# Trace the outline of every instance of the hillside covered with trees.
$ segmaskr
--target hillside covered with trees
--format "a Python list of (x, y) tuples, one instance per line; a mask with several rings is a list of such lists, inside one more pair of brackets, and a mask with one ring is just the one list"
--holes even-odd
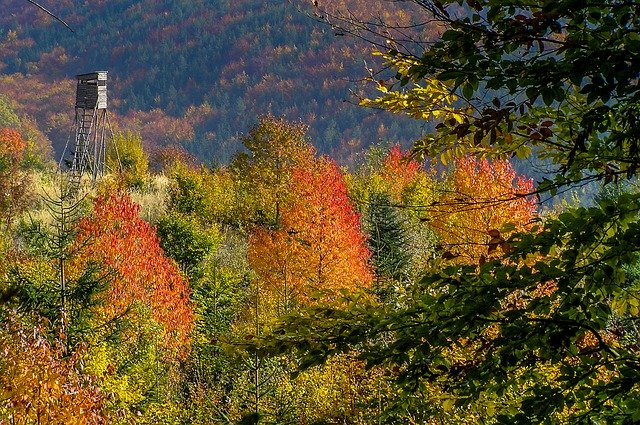
[[(337, 31), (314, 20), (312, 3), (304, 1), (260, 2), (132, 0), (102, 1), (69, 1), (43, 4), (67, 22), (74, 32), (24, 1), (4, 0), (0, 3), (0, 87), (4, 95), (17, 102), (16, 107), (37, 120), (39, 128), (49, 136), (59, 155), (71, 128), (74, 75), (101, 70), (109, 70), (110, 109), (122, 118), (114, 121), (127, 128), (141, 133), (146, 143), (159, 147), (181, 143), (205, 162), (227, 162), (240, 147), (239, 136), (256, 122), (257, 115), (272, 114), (306, 122), (320, 152), (332, 154), (344, 162), (353, 161), (353, 153), (381, 140), (403, 141), (405, 146), (420, 135), (421, 124), (411, 120), (392, 120), (356, 106), (363, 87), (356, 82), (367, 75), (367, 62), (371, 66), (370, 46), (336, 35)], [(383, 8), (384, 2), (338, 2), (325, 4), (335, 8), (369, 12), (371, 7)], [(408, 21), (407, 15), (391, 9), (387, 14), (399, 21)]]

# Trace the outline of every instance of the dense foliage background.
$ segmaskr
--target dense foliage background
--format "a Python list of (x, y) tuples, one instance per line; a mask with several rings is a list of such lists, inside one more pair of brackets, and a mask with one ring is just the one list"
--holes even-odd
[[(2, 93), (18, 102), (18, 107), (37, 119), (39, 128), (47, 133), (59, 155), (71, 129), (75, 75), (98, 70), (109, 70), (110, 110), (126, 118), (116, 122), (141, 134), (146, 144), (158, 146), (180, 143), (206, 162), (227, 162), (240, 147), (239, 136), (256, 122), (257, 116), (269, 113), (306, 122), (319, 151), (334, 154), (342, 163), (352, 161), (355, 152), (382, 139), (402, 141), (404, 146), (419, 136), (421, 125), (411, 120), (392, 119), (356, 106), (362, 87), (358, 83), (375, 60), (370, 55), (370, 45), (335, 35), (337, 31), (312, 19), (313, 8), (310, 2), (198, 1), (69, 1), (43, 4), (70, 24), (72, 32), (36, 8), (22, 1), (4, 0), (0, 3), (0, 68)], [(324, 6), (369, 13), (386, 2), (339, 2), (329, 2)], [(392, 8), (385, 13), (397, 20), (408, 21), (407, 16)]]

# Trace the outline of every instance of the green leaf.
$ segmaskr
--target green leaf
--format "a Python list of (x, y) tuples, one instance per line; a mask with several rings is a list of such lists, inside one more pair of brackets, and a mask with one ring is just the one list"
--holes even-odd
[(474, 88), (472, 84), (468, 82), (467, 82), (462, 85), (462, 93), (463, 97), (467, 99), (471, 99), (473, 96), (474, 92)]

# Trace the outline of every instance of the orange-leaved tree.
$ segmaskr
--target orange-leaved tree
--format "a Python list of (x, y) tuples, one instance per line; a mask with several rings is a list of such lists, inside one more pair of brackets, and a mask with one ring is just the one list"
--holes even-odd
[(506, 239), (514, 231), (523, 231), (529, 227), (536, 216), (537, 207), (534, 199), (529, 195), (534, 191), (533, 181), (525, 176), (518, 175), (508, 160), (488, 160), (469, 156), (455, 160), (453, 173), (450, 178), (449, 188), (441, 197), (436, 205), (431, 223), (438, 234), (442, 243), (450, 248), (447, 252), (448, 257), (456, 257), (459, 262), (483, 262), (490, 256), (509, 249)]
[(371, 285), (372, 274), (368, 264), (370, 253), (365, 244), (365, 238), (361, 230), (359, 217), (349, 200), (343, 175), (335, 163), (323, 157), (303, 167), (293, 167), (291, 178), (290, 195), (283, 206), (280, 225), (272, 229), (260, 228), (254, 231), (250, 239), (249, 256), (250, 263), (266, 286), (280, 295), (286, 307), (292, 302), (307, 302), (315, 291), (327, 291), (353, 290)]
[(106, 424), (105, 393), (98, 388), (94, 377), (81, 371), (83, 348), (78, 346), (72, 353), (67, 352), (61, 344), (47, 340), (42, 329), (24, 326), (13, 312), (9, 312), (3, 319), (0, 328), (0, 423), (13, 424), (41, 423), (62, 424)]
[(0, 140), (3, 142), (0, 145), (0, 170), (4, 170), (10, 163), (19, 162), (23, 155), (26, 148), (26, 143), (18, 131), (8, 128), (0, 128)]
[(8, 227), (14, 217), (27, 207), (29, 179), (27, 175), (21, 170), (21, 165), (27, 145), (18, 131), (7, 128), (0, 128), (0, 214), (6, 227)]
[[(365, 244), (365, 238), (360, 228), (360, 220), (348, 198), (344, 177), (336, 164), (325, 158), (308, 160), (292, 168), (287, 191), (280, 206), (280, 219), (274, 225), (257, 227), (250, 236), (248, 257), (250, 265), (258, 275), (254, 282), (256, 296), (253, 317), (254, 327), (250, 330), (259, 336), (266, 323), (259, 317), (265, 313), (278, 316), (303, 304), (315, 303), (316, 292), (323, 302), (338, 297), (341, 291), (352, 292), (359, 288), (370, 286), (373, 278), (368, 262), (370, 254)], [(286, 400), (286, 411), (291, 411), (300, 417), (309, 416), (302, 406), (308, 406), (309, 402), (296, 399), (294, 388), (301, 394), (309, 395), (312, 390), (326, 395), (330, 388), (322, 383), (313, 385), (307, 380), (288, 382), (285, 371), (277, 368), (277, 374), (265, 367), (265, 359), (255, 354), (251, 364), (252, 399), (248, 401), (253, 415), (263, 415), (277, 420), (282, 399)], [(271, 389), (280, 396), (265, 401), (259, 389), (278, 382), (282, 383)], [(334, 377), (338, 374), (351, 384), (347, 370), (357, 369), (347, 364), (344, 369), (338, 368), (331, 371)], [(350, 394), (356, 392), (357, 384), (348, 388)], [(283, 365), (292, 360), (282, 359)]]
[(285, 211), (284, 226), (298, 243), (306, 264), (304, 272), (307, 283), (311, 289), (354, 289), (367, 286), (371, 283), (372, 275), (367, 263), (370, 254), (365, 243), (365, 237), (361, 231), (359, 215), (355, 212), (348, 196), (344, 178), (340, 170), (334, 162), (326, 158), (321, 158), (308, 168), (297, 167), (293, 172), (293, 196), (298, 202), (290, 204)]
[(193, 312), (189, 301), (190, 289), (175, 263), (164, 255), (154, 229), (139, 216), (140, 208), (125, 193), (106, 196), (100, 196), (95, 200), (93, 213), (79, 223), (80, 231), (77, 237), (79, 245), (89, 241), (84, 248), (84, 259), (102, 264), (111, 275), (111, 286), (105, 297), (105, 320), (111, 320), (126, 314), (135, 303), (139, 304), (150, 310), (151, 315), (155, 322), (162, 326), (160, 341), (163, 347), (183, 356), (188, 350), (188, 342), (193, 320)]

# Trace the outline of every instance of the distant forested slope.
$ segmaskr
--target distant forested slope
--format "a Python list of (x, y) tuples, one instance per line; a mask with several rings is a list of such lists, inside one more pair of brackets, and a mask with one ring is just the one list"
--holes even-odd
[[(118, 125), (142, 132), (147, 143), (158, 146), (190, 141), (188, 149), (206, 161), (225, 161), (237, 148), (237, 137), (255, 123), (258, 116), (270, 113), (302, 121), (311, 127), (310, 133), (321, 152), (331, 153), (345, 163), (364, 146), (380, 140), (410, 141), (420, 134), (419, 124), (356, 107), (351, 92), (360, 88), (354, 82), (365, 75), (365, 62), (374, 60), (367, 49), (353, 38), (337, 36), (330, 26), (317, 23), (305, 13), (311, 6), (310, 2), (237, 0), (229, 1), (178, 0), (42, 1), (43, 5), (60, 16), (74, 29), (73, 33), (24, 0), (0, 0), (0, 92), (18, 103), (17, 107), (35, 117), (42, 129), (48, 133), (58, 151), (64, 143), (73, 105), (73, 75), (102, 69), (110, 71), (111, 109), (118, 114)], [(372, 13), (378, 2), (358, 1), (326, 1), (323, 6)], [(411, 19), (399, 8), (391, 19)]]

